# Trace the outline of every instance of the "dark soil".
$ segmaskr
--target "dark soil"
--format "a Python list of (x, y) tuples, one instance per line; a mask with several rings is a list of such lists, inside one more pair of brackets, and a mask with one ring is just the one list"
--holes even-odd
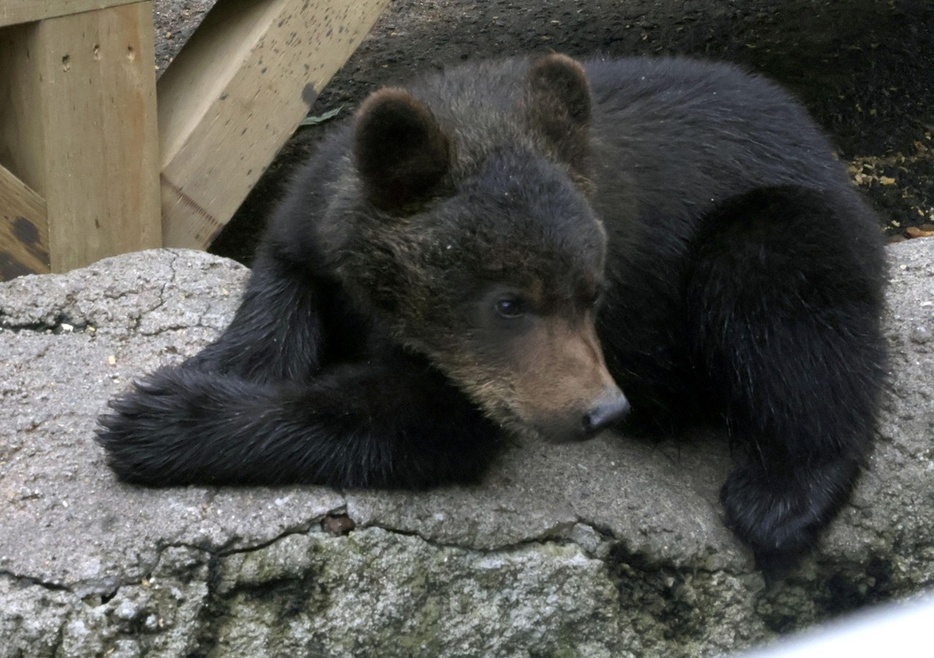
[[(885, 232), (898, 237), (909, 227), (934, 223), (934, 4), (931, 0), (787, 0), (783, 1), (655, 0), (495, 0), (484, 2), (461, 0), (394, 0), (365, 42), (318, 99), (310, 114), (319, 115), (342, 106), (345, 117), (366, 94), (385, 83), (402, 81), (420, 73), (467, 60), (555, 50), (577, 55), (685, 54), (735, 62), (777, 80), (796, 93), (831, 136), (856, 181), (882, 216)], [(298, 131), (210, 250), (248, 262), (265, 219), (297, 162), (306, 158), (328, 123)], [(203, 2), (161, 1), (195, 13)]]

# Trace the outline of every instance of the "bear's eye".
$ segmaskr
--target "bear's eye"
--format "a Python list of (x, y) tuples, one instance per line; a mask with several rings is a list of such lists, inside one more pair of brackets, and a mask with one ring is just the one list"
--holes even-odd
[(511, 319), (515, 319), (521, 317), (525, 314), (525, 310), (524, 305), (518, 297), (514, 296), (507, 296), (495, 300), (494, 307), (495, 311), (500, 318)]

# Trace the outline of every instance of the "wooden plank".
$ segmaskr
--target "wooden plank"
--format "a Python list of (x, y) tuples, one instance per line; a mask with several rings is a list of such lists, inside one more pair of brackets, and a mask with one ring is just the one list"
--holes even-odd
[(109, 255), (161, 245), (158, 181), (158, 144), (155, 104), (154, 47), (151, 2), (141, 2), (37, 22), (30, 38), (30, 63), (40, 95), (38, 113), (22, 120), (38, 123), (27, 129), (41, 132), (44, 170), (36, 190), (46, 198), (49, 221), (49, 242), (52, 271), (62, 271), (84, 265)]
[(46, 201), (4, 167), (0, 166), (0, 280), (8, 280), (18, 276), (33, 273), (48, 273), (50, 268)]
[(0, 163), (41, 195), (45, 178), (44, 153), (41, 124), (34, 119), (39, 115), (41, 104), (39, 76), (33, 65), (36, 53), (30, 50), (34, 39), (36, 24), (7, 27), (0, 29)]
[(30, 67), (31, 60), (29, 46), (35, 28), (33, 24), (13, 26), (0, 29), (0, 280), (6, 280), (29, 273), (46, 273), (50, 271), (47, 204), (37, 191), (44, 178), (44, 154), (42, 136), (38, 123), (32, 120), (38, 113), (40, 104), (38, 76)]
[(389, 1), (379, 0), (220, 0), (158, 82), (163, 230), (165, 246), (205, 248), (228, 221), (277, 152), (293, 132), (325, 84), (356, 49)]
[(140, 2), (145, 0), (0, 0), (0, 27), (30, 22), (60, 16), (84, 12), (115, 6)]

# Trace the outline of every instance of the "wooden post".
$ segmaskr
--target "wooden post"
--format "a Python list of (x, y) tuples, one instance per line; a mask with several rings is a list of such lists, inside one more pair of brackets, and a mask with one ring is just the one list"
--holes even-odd
[(0, 0), (0, 279), (28, 272), (63, 271), (114, 254), (163, 245), (205, 248), (231, 216), (310, 107), (325, 84), (358, 46), (389, 0), (220, 0), (159, 82), (160, 99), (157, 126), (152, 3), (148, 0)]
[[(0, 49), (0, 165), (6, 168), (4, 188), (9, 195), (17, 178), (45, 202), (47, 226), (34, 223), (40, 242), (45, 234), (50, 270), (63, 271), (118, 253), (161, 245), (158, 181), (158, 140), (156, 130), (154, 52), (151, 2), (145, 1), (86, 11), (3, 28)], [(16, 216), (6, 222), (0, 247), (4, 258), (13, 258), (8, 236), (24, 235), (25, 224), (18, 222), (19, 234), (15, 229)], [(67, 3), (37, 2), (29, 6), (17, 0), (2, 9), (7, 14), (19, 7), (38, 11), (54, 4), (62, 12)], [(97, 0), (100, 5), (116, 3)]]
[(158, 82), (163, 230), (165, 246), (206, 248), (231, 217), (275, 155), (301, 121), (322, 88), (358, 46), (389, 0), (225, 0), (218, 2)]

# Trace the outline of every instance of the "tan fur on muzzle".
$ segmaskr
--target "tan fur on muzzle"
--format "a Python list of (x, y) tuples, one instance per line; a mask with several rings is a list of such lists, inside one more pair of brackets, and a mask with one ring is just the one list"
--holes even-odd
[(570, 440), (582, 438), (586, 433), (586, 417), (603, 401), (616, 396), (622, 399), (622, 395), (606, 366), (601, 346), (589, 316), (573, 322), (554, 317), (541, 324), (523, 340), (511, 383), (513, 391), (512, 411), (525, 423), (550, 440)]

